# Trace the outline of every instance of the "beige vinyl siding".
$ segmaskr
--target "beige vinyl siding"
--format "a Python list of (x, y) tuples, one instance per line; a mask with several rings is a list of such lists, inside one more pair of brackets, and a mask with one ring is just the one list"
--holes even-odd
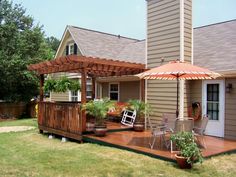
[(102, 98), (107, 97), (109, 97), (109, 83), (104, 83), (100, 84), (102, 85)]
[(51, 101), (69, 101), (69, 92), (57, 93), (53, 92), (49, 93), (51, 94)]
[(231, 83), (233, 88), (231, 92), (232, 93), (226, 93), (225, 98), (225, 138), (232, 139), (236, 140), (236, 78), (231, 78), (233, 79), (226, 79), (225, 82), (226, 86), (230, 83)]
[[(140, 97), (140, 82), (138, 81), (127, 81), (123, 82), (116, 82), (119, 83), (119, 94), (120, 102), (126, 102), (130, 99), (139, 99)], [(109, 83), (102, 83), (102, 97), (109, 97)]]
[[(74, 41), (70, 33), (67, 31), (63, 40), (61, 43), (60, 48), (59, 48), (56, 56), (54, 57), (57, 58), (63, 56), (67, 55), (66, 54), (66, 46), (71, 43), (74, 43)], [(64, 92), (66, 93), (55, 93), (51, 94), (51, 100), (54, 101), (69, 101), (69, 92)], [(50, 75), (51, 77), (55, 79), (65, 76), (70, 76), (70, 73), (60, 72), (62, 73), (55, 73)], [(78, 54), (76, 55), (81, 55), (81, 53), (79, 49), (77, 50)], [(81, 74), (76, 74), (79, 75)], [(73, 76), (75, 76), (74, 74)]]
[(184, 60), (187, 62), (191, 62), (192, 45), (192, 3), (191, 1), (193, 0), (184, 0), (184, 7), (185, 5), (184, 12)]
[[(174, 0), (156, 1), (158, 0), (151, 0), (147, 2), (147, 44), (147, 68), (153, 68), (161, 65), (162, 58), (165, 58), (164, 63), (181, 58), (180, 57), (180, 1)], [(151, 118), (156, 120), (157, 122), (161, 120), (162, 113), (175, 113), (176, 109), (176, 100), (177, 92), (176, 88), (177, 84), (176, 81), (147, 80), (147, 102), (150, 103), (153, 108)], [(184, 14), (184, 56), (186, 61), (191, 61), (191, 50), (192, 24), (191, 20), (192, 20), (191, 14), (192, 8), (192, 4), (191, 0), (185, 0)], [(186, 82), (185, 87), (185, 92), (184, 94), (185, 98), (184, 103), (185, 108), (184, 113), (187, 114), (187, 107), (190, 101), (190, 87), (188, 82)]]
[(140, 82), (138, 81), (129, 81), (125, 82), (120, 82), (120, 101), (122, 102), (126, 102), (130, 99), (139, 99), (140, 97)]
[(200, 102), (202, 106), (202, 81), (200, 80), (195, 80), (193, 81), (189, 81), (190, 83), (190, 103), (196, 102)]

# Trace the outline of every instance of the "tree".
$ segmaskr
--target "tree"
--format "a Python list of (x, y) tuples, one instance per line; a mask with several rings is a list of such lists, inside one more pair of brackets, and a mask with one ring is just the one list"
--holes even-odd
[(54, 52), (48, 45), (44, 37), (44, 33), (42, 30), (42, 26), (34, 25), (34, 21), (32, 17), (26, 14), (26, 10), (19, 4), (15, 4), (15, 5), (7, 0), (0, 0), (0, 87), (0, 100), (13, 101), (27, 101), (33, 97), (33, 96), (38, 95), (38, 86), (39, 80), (37, 76), (27, 70), (27, 65), (37, 63), (41, 61), (53, 58)]
[(60, 42), (61, 41), (56, 38), (52, 36), (51, 37), (47, 37), (46, 39), (47, 43), (53, 51), (54, 52), (54, 56), (55, 55), (60, 43)]

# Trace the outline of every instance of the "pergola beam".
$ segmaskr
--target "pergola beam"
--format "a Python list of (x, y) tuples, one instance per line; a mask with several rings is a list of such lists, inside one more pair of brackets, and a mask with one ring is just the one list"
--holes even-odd
[(28, 69), (31, 70), (38, 72), (40, 74), (48, 74), (60, 72), (81, 72), (81, 69), (86, 68), (90, 73), (95, 74), (99, 77), (99, 72), (101, 74), (100, 75), (104, 75), (104, 71), (108, 76), (111, 76), (115, 74), (117, 76), (134, 71), (135, 75), (136, 74), (145, 70), (145, 66), (144, 64), (140, 64), (121, 61), (113, 60), (109, 60), (97, 58), (80, 56), (72, 55), (68, 56), (62, 57), (49, 61), (42, 62), (38, 64), (34, 64), (29, 66)]

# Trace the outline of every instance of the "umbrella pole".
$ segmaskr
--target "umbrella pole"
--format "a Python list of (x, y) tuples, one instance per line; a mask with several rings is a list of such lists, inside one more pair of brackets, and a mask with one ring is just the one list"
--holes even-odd
[(179, 78), (177, 75), (177, 100), (176, 111), (176, 115), (177, 119), (179, 115), (179, 105), (178, 107), (179, 101)]

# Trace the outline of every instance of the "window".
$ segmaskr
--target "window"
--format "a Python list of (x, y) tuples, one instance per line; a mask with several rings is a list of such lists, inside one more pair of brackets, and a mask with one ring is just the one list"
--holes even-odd
[(76, 91), (70, 91), (70, 101), (74, 102), (78, 101), (78, 92)]
[(210, 120), (219, 120), (219, 84), (207, 84), (207, 113), (209, 117)]
[(92, 79), (91, 78), (87, 78), (86, 87), (86, 97), (88, 100), (92, 99)]
[(69, 48), (68, 55), (70, 55), (74, 54), (74, 43), (70, 43), (72, 44), (69, 44)]
[(109, 96), (111, 100), (114, 100), (119, 101), (119, 84), (112, 83), (111, 85), (110, 83), (109, 92)]

